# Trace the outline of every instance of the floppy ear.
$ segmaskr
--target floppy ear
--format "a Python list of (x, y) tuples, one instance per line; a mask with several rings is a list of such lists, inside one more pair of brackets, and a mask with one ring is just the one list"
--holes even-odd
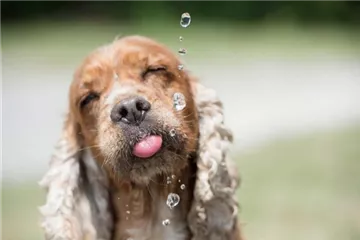
[[(39, 208), (43, 217), (42, 222), (42, 226), (45, 232), (45, 239), (110, 239), (112, 224), (112, 218), (108, 209), (107, 178), (94, 160), (89, 152), (83, 152), (79, 132), (80, 130), (72, 115), (68, 114), (64, 127), (61, 138), (56, 147), (56, 150), (50, 162), (50, 167), (39, 184), (47, 190), (47, 196), (45, 205)], [(92, 221), (95, 214), (97, 216)]]
[(228, 154), (228, 148), (233, 139), (231, 131), (224, 125), (223, 107), (214, 90), (205, 87), (193, 79), (191, 84), (199, 116), (200, 133), (198, 154), (196, 159), (197, 167), (196, 180), (194, 192), (194, 200), (188, 217), (189, 225), (193, 235), (193, 240), (214, 239), (241, 239), (237, 221), (238, 204), (235, 198), (235, 192), (239, 184), (239, 177), (237, 174), (236, 168)]

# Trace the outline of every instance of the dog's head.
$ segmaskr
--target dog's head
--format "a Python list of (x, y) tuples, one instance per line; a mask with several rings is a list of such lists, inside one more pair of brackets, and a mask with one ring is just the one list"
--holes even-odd
[(99, 162), (103, 166), (115, 177), (139, 183), (146, 183), (154, 176), (165, 173), (169, 174), (177, 172), (186, 166), (188, 156), (196, 150), (198, 134), (198, 119), (191, 86), (192, 82), (187, 72), (181, 69), (180, 62), (175, 55), (163, 46), (149, 39), (142, 37), (133, 36), (123, 38), (98, 49), (89, 55), (75, 73), (73, 82), (70, 89), (70, 114), (84, 148), (88, 148)]
[[(70, 88), (69, 112), (57, 150), (53, 156), (50, 167), (40, 183), (48, 190), (46, 203), (41, 209), (46, 238), (79, 239), (86, 232), (91, 232), (106, 239), (110, 236), (114, 224), (109, 201), (109, 188), (108, 175), (116, 180), (130, 181), (136, 184), (147, 185), (153, 177), (179, 173), (192, 160), (196, 164), (195, 171), (191, 172), (193, 188), (185, 187), (193, 197), (189, 203), (191, 207), (187, 217), (189, 227), (195, 239), (209, 239), (213, 236), (226, 236), (237, 231), (236, 220), (237, 202), (233, 197), (238, 184), (238, 175), (227, 153), (229, 144), (232, 140), (232, 134), (224, 124), (222, 104), (214, 91), (205, 87), (192, 78), (187, 71), (179, 70), (180, 62), (177, 57), (163, 46), (149, 39), (135, 36), (123, 38), (98, 49), (89, 55), (77, 70)], [(96, 216), (96, 222), (90, 222), (91, 216)], [(95, 204), (96, 212), (92, 212), (91, 204)], [(104, 175), (103, 168), (107, 170)]]

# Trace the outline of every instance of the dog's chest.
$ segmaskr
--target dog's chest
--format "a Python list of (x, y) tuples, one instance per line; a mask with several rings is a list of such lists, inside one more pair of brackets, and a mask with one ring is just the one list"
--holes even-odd
[[(128, 226), (125, 231), (127, 236), (130, 236), (126, 239), (137, 240), (187, 240), (189, 235), (186, 220), (180, 218), (177, 209), (170, 210), (168, 206), (163, 202), (158, 202), (158, 212), (147, 218), (139, 220), (130, 221)], [(164, 223), (165, 220), (169, 223)]]

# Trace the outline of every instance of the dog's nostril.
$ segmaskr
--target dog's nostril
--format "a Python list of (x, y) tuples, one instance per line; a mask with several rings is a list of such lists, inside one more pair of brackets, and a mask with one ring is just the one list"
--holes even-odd
[(128, 110), (124, 107), (122, 107), (119, 112), (120, 116), (122, 117), (126, 117), (128, 113)]
[(136, 107), (138, 111), (148, 111), (150, 108), (150, 103), (144, 99), (143, 98), (139, 98), (136, 102)]
[(129, 98), (125, 99), (118, 104), (112, 109), (111, 116), (110, 116), (112, 121), (117, 123), (121, 121), (122, 122), (129, 124), (134, 124), (138, 125), (139, 124), (145, 119), (146, 113), (146, 112), (150, 110), (151, 104), (145, 99), (141, 97), (131, 97), (133, 98)]

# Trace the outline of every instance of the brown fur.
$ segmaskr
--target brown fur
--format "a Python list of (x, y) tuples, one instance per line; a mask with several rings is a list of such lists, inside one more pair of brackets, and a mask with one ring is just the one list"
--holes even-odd
[[(185, 70), (178, 70), (179, 61), (176, 56), (163, 46), (147, 38), (134, 36), (123, 38), (96, 50), (87, 57), (75, 73), (73, 82), (70, 88), (70, 110), (64, 133), (75, 137), (68, 137), (74, 141), (70, 145), (83, 150), (89, 150), (96, 161), (106, 172), (109, 182), (109, 204), (114, 221), (111, 239), (123, 240), (134, 237), (128, 229), (137, 229), (150, 236), (140, 236), (144, 239), (161, 239), (166, 236), (161, 232), (143, 231), (159, 221), (160, 213), (169, 193), (174, 192), (180, 195), (181, 200), (178, 206), (171, 211), (172, 227), (186, 222), (193, 202), (197, 168), (195, 156), (198, 148), (199, 140), (199, 120), (197, 108), (194, 98), (194, 90), (196, 82)], [(148, 122), (137, 129), (128, 129), (113, 123), (109, 118), (109, 114), (112, 108), (123, 99), (136, 95), (144, 96), (151, 104), (151, 109), (147, 115)], [(147, 135), (155, 133), (163, 137), (165, 147), (156, 155), (147, 159), (141, 159), (134, 157), (131, 153), (131, 147), (140, 138), (139, 131), (144, 131)], [(187, 105), (183, 111), (175, 111), (173, 106), (172, 97), (176, 91), (185, 95)], [(240, 236), (239, 227), (235, 224), (226, 239), (239, 240)], [(92, 101), (81, 109), (81, 102), (91, 93), (97, 93), (100, 97)], [(183, 240), (192, 238), (192, 233), (188, 225), (176, 239)], [(149, 70), (160, 66), (167, 69), (145, 73)], [(176, 129), (176, 137), (170, 137), (169, 133), (171, 129)], [(186, 188), (180, 190), (180, 184), (185, 184)], [(166, 183), (170, 176), (171, 184)]]

